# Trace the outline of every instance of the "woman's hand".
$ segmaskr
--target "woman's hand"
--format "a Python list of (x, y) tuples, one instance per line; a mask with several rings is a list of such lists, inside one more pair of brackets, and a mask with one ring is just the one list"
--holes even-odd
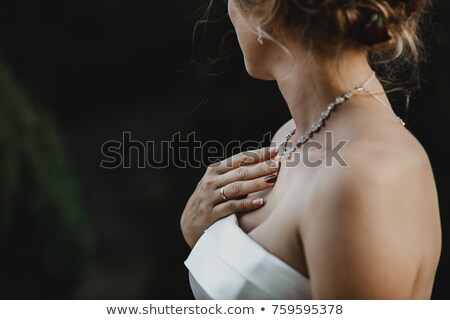
[(262, 198), (241, 198), (251, 193), (271, 188), (275, 184), (280, 162), (272, 160), (277, 154), (278, 148), (264, 148), (258, 150), (243, 152), (208, 167), (205, 174), (187, 203), (182, 215), (180, 223), (183, 235), (191, 249), (207, 228), (219, 219), (234, 213), (242, 213), (256, 210), (265, 204)]

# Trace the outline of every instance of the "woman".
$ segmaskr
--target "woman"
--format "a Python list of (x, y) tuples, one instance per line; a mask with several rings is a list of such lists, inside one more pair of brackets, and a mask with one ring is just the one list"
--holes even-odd
[(292, 118), (274, 135), (274, 144), (281, 147), (240, 154), (209, 167), (183, 212), (181, 226), (186, 241), (193, 249), (186, 262), (194, 296), (199, 299), (430, 299), (441, 248), (441, 233), (437, 194), (430, 162), (424, 149), (394, 113), (382, 86), (369, 65), (368, 57), (381, 53), (384, 58), (417, 60), (416, 26), (427, 1), (373, 0), (358, 1), (320, 0), (229, 0), (229, 15), (236, 30), (248, 73), (258, 79), (275, 80), (288, 105)]

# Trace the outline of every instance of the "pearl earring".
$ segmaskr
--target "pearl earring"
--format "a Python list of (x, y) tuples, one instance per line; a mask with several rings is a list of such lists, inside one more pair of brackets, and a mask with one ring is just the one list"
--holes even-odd
[(263, 42), (263, 37), (262, 30), (260, 26), (258, 26), (257, 29), (258, 36), (257, 40), (261, 45), (265, 42)]

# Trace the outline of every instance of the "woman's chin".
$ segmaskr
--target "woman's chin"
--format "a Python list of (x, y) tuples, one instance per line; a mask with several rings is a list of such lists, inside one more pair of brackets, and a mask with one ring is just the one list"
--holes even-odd
[(245, 64), (246, 70), (248, 74), (252, 77), (256, 79), (263, 80), (275, 80), (274, 76), (269, 72), (260, 66), (256, 65), (258, 64), (254, 64), (248, 63), (246, 60)]

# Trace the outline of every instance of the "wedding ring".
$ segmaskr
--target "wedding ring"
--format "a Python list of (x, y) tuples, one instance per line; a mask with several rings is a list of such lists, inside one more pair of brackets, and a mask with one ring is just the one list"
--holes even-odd
[(222, 187), (220, 190), (220, 194), (223, 199), (223, 200), (228, 201), (229, 199), (225, 196), (224, 189), (226, 187)]

